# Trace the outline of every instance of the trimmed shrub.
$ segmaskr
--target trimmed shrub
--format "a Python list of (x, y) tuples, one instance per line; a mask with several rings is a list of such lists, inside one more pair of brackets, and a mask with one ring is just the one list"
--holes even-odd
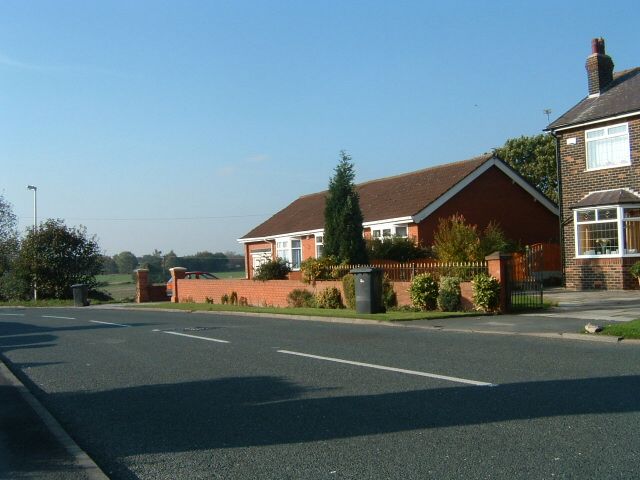
[(273, 280), (279, 280), (286, 279), (291, 270), (291, 269), (285, 259), (278, 258), (268, 261), (259, 266), (255, 273), (254, 280), (264, 281)]
[(221, 297), (221, 304), (224, 305), (229, 303), (229, 295), (227, 294), (223, 294)]
[(238, 303), (238, 296), (237, 292), (234, 291), (233, 290), (229, 296), (229, 301), (231, 305), (237, 305)]
[(460, 279), (457, 277), (441, 277), (439, 287), (437, 301), (438, 307), (443, 311), (456, 311), (460, 309), (461, 301)]
[(355, 276), (352, 274), (347, 274), (342, 277), (342, 283), (344, 295), (344, 301), (348, 309), (355, 309), (356, 304), (355, 283)]
[(500, 285), (497, 279), (486, 274), (480, 274), (475, 276), (472, 282), (473, 294), (473, 300), (476, 311), (477, 310), (488, 312), (492, 312), (497, 310), (499, 306), (500, 292)]
[(316, 304), (318, 308), (331, 309), (337, 309), (344, 308), (340, 292), (337, 288), (333, 287), (328, 287), (316, 294)]
[(295, 289), (289, 293), (287, 297), (287, 303), (289, 307), (296, 308), (311, 308), (315, 307), (316, 302), (313, 293), (305, 289)]
[(414, 278), (409, 289), (412, 305), (422, 310), (433, 310), (436, 308), (438, 293), (438, 283), (434, 276), (428, 273), (416, 275)]

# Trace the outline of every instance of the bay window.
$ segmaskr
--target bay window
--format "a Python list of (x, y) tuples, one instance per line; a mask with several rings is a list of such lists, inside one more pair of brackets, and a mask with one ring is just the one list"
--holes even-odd
[(621, 206), (615, 205), (576, 210), (574, 213), (575, 227), (576, 257), (617, 256), (632, 256), (640, 254), (640, 206)]

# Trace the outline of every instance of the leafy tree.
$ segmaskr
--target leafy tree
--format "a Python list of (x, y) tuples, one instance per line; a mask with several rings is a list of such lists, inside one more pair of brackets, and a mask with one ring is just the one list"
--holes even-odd
[(516, 138), (508, 139), (502, 147), (494, 149), (494, 153), (512, 167), (530, 183), (556, 203), (558, 199), (557, 165), (554, 138), (546, 133), (534, 136), (523, 136)]
[(20, 245), (17, 228), (17, 217), (13, 212), (12, 205), (8, 202), (0, 194), (0, 300), (5, 300), (18, 297), (23, 293), (28, 290), (28, 284), (16, 277), (12, 269), (14, 263), (18, 254)]
[(118, 273), (117, 265), (113, 258), (102, 254), (101, 259), (102, 265), (102, 269), (101, 274), (113, 274)]
[(17, 217), (13, 212), (12, 205), (8, 202), (0, 194), (0, 277), (11, 268), (10, 266), (17, 254), (19, 244), (17, 228)]
[(99, 274), (102, 268), (101, 254), (95, 236), (88, 237), (85, 227), (67, 227), (62, 220), (56, 220), (50, 219), (40, 225), (36, 231), (30, 230), (22, 242), (19, 255), (14, 265), (17, 274), (26, 281), (37, 279), (38, 293), (39, 298), (71, 298), (72, 294), (71, 285), (81, 283), (87, 284), (92, 291), (97, 285), (95, 275)]
[(434, 242), (433, 249), (434, 253), (439, 260), (445, 262), (464, 262), (484, 260), (487, 255), (496, 251), (507, 251), (512, 250), (512, 244), (505, 238), (504, 233), (497, 223), (491, 222), (480, 235), (477, 226), (467, 224), (463, 215), (457, 214), (447, 218), (440, 218), (438, 228), (434, 235)]
[(128, 251), (123, 251), (113, 257), (118, 269), (118, 273), (132, 273), (134, 269), (138, 266), (138, 260), (136, 256), (132, 252)]
[(335, 174), (330, 180), (325, 206), (324, 255), (334, 256), (340, 261), (351, 263), (364, 263), (368, 261), (362, 226), (363, 218), (359, 203), (359, 197), (354, 182), (355, 175), (354, 168), (351, 158), (345, 151), (340, 151), (340, 160), (335, 169)]
[(171, 268), (181, 266), (180, 264), (179, 266), (179, 258), (172, 249), (164, 256), (164, 261), (165, 269), (168, 270)]
[(490, 222), (483, 232), (480, 241), (478, 256), (478, 260), (482, 260), (488, 255), (497, 251), (503, 252), (511, 250), (512, 248), (509, 241), (505, 237), (504, 233), (497, 223)]
[(447, 218), (440, 218), (438, 228), (434, 235), (434, 239), (433, 250), (436, 256), (440, 261), (447, 262), (463, 262), (472, 261), (478, 259), (480, 251), (480, 239), (477, 231), (477, 227), (467, 224), (463, 215), (457, 214)]
[(164, 259), (161, 251), (156, 249), (150, 254), (146, 254), (141, 257), (138, 264), (149, 271), (148, 278), (151, 283), (161, 283), (166, 282), (169, 275), (165, 270), (164, 265)]

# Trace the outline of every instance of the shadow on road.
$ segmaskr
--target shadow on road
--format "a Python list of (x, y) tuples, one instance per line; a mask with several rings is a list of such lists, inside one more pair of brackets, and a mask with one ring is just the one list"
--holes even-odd
[(97, 451), (109, 450), (111, 456), (123, 458), (138, 454), (269, 445), (316, 441), (393, 432), (560, 416), (632, 412), (640, 411), (640, 376), (631, 376), (528, 382), (502, 385), (495, 387), (458, 387), (355, 396), (322, 396), (278, 377), (229, 378), (207, 381), (134, 387), (101, 392), (56, 394), (49, 397), (75, 432), (80, 432), (84, 443), (92, 444)]

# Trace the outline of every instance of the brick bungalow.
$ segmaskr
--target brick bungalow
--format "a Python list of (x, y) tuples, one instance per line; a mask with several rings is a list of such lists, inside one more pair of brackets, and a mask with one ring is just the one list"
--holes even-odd
[(610, 56), (606, 54), (604, 40), (599, 38), (592, 41), (592, 52), (586, 60), (588, 95), (546, 128), (557, 138), (563, 254), (566, 287), (576, 289), (607, 289), (638, 288), (638, 283), (628, 272), (629, 266), (640, 259), (640, 67), (614, 73), (614, 65)]
[[(558, 242), (558, 210), (556, 205), (527, 182), (509, 166), (491, 153), (467, 160), (438, 166), (395, 176), (370, 181), (357, 185), (363, 217), (364, 236), (368, 238), (409, 237), (424, 245), (431, 245), (440, 218), (445, 218), (457, 213), (463, 214), (468, 222), (483, 229), (492, 221), (499, 224), (509, 239), (525, 244)], [(325, 200), (326, 191), (301, 197), (237, 240), (244, 245), (247, 278), (252, 278), (255, 269), (264, 261), (277, 257), (283, 258), (291, 263), (293, 271), (291, 278), (295, 278), (301, 262), (308, 258), (322, 256)]]

